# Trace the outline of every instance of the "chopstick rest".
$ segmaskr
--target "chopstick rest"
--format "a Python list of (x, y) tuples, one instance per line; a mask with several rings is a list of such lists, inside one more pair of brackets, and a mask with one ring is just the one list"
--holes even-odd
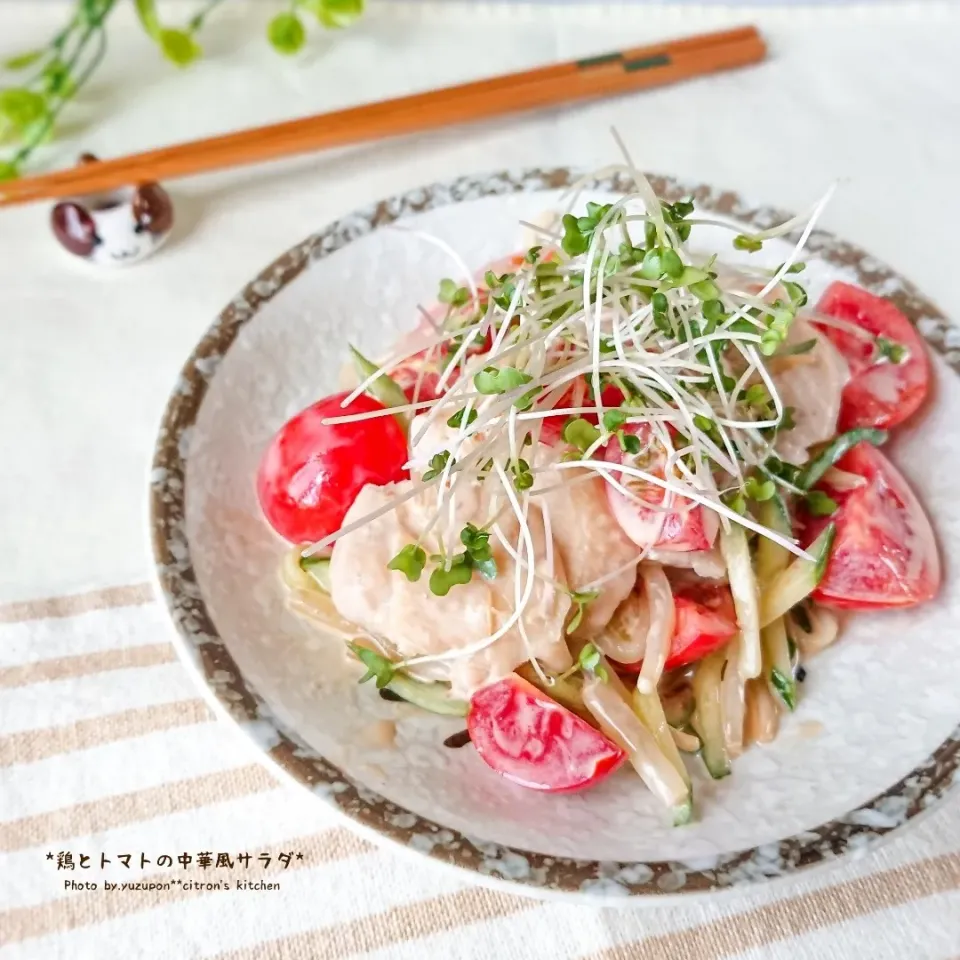
[[(74, 197), (57, 203), (52, 209), (50, 219), (51, 229), (59, 244), (74, 256), (98, 266), (109, 267), (129, 266), (143, 261), (158, 249), (169, 236), (174, 220), (173, 204), (167, 191), (156, 182), (147, 182), (134, 186), (121, 187), (113, 190)], [(80, 164), (93, 164), (98, 162), (96, 157), (88, 153), (80, 157)]]

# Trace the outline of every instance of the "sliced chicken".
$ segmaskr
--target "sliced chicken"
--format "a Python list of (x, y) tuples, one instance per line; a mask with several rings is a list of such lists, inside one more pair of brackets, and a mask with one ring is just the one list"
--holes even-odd
[(535, 490), (549, 491), (535, 498), (548, 513), (556, 550), (562, 561), (570, 587), (573, 591), (588, 589), (598, 580), (605, 580), (597, 588), (600, 595), (586, 606), (582, 620), (574, 635), (580, 637), (591, 637), (607, 625), (617, 608), (632, 590), (637, 576), (636, 565), (641, 550), (624, 532), (609, 509), (604, 480), (595, 474), (587, 478), (580, 472), (546, 470), (539, 474)]
[(774, 450), (783, 461), (800, 465), (809, 458), (808, 449), (816, 444), (828, 441), (836, 435), (842, 390), (850, 376), (847, 363), (831, 342), (799, 315), (792, 323), (787, 339), (787, 345), (794, 345), (815, 339), (817, 345), (808, 352), (793, 356), (775, 357), (768, 367), (784, 406), (793, 407), (794, 428), (778, 434)]
[[(516, 611), (515, 588), (516, 563), (495, 537), (490, 540), (499, 573), (489, 582), (475, 572), (469, 583), (453, 586), (445, 597), (435, 596), (429, 589), (430, 562), (418, 581), (410, 583), (402, 572), (389, 570), (386, 565), (406, 545), (417, 541), (435, 516), (437, 492), (430, 489), (401, 504), (399, 500), (413, 488), (413, 480), (391, 486), (365, 486), (345, 517), (345, 525), (393, 503), (396, 507), (339, 540), (333, 551), (330, 570), (332, 599), (340, 615), (364, 628), (382, 643), (385, 653), (395, 659), (445, 653), (477, 643), (497, 631)], [(521, 620), (526, 639), (517, 623), (496, 641), (478, 652), (431, 664), (431, 673), (450, 679), (454, 696), (468, 698), (475, 690), (504, 678), (527, 659), (536, 658), (550, 671), (561, 672), (572, 663), (564, 636), (564, 626), (570, 607), (562, 563), (555, 561), (552, 579), (537, 577)], [(428, 555), (438, 551), (438, 536), (459, 546), (458, 533), (468, 521), (480, 526), (489, 519), (489, 492), (476, 482), (458, 487), (453, 518), (443, 514), (423, 544)], [(532, 507), (527, 520), (538, 568), (547, 554), (542, 515)], [(499, 526), (513, 551), (525, 556), (517, 520), (508, 513), (500, 517)], [(526, 570), (521, 566), (521, 587), (526, 586)]]

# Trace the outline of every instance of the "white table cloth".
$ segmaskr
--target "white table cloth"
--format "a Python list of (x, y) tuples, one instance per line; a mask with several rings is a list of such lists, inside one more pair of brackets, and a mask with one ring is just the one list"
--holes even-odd
[[(960, 150), (960, 6), (943, 2), (726, 8), (710, 5), (431, 3), (381, 2), (349, 33), (313, 36), (308, 53), (293, 61), (279, 59), (261, 38), (269, 4), (230, 0), (208, 24), (205, 60), (181, 73), (161, 61), (126, 9), (114, 19), (108, 60), (47, 151), (47, 161), (66, 165), (82, 149), (108, 155), (728, 24), (757, 21), (768, 35), (772, 57), (760, 67), (612, 101), (175, 183), (177, 234), (156, 258), (129, 270), (104, 274), (70, 259), (52, 242), (42, 205), (0, 212), (0, 530), (0, 958), (387, 957), (722, 958), (950, 958), (960, 954), (960, 803), (952, 801), (863, 861), (810, 874), (786, 884), (625, 911), (540, 902), (470, 887), (461, 875), (372, 848), (308, 794), (275, 783), (237, 733), (215, 722), (172, 652), (165, 617), (146, 586), (150, 568), (145, 541), (146, 476), (157, 422), (180, 365), (213, 316), (266, 262), (329, 220), (382, 196), (459, 173), (542, 164), (602, 164), (615, 154), (608, 127), (616, 124), (644, 168), (736, 189), (751, 199), (800, 210), (839, 177), (843, 187), (824, 219), (827, 226), (893, 264), (953, 315), (960, 315), (956, 265)], [(0, 55), (32, 47), (57, 29), (66, 10), (60, 3), (10, 0), (0, 5)], [(189, 884), (222, 879), (226, 869), (200, 865), (200, 852), (250, 853), (249, 879), (280, 883), (279, 890), (197, 890)], [(159, 856), (195, 858), (169, 890), (105, 890), (103, 884), (155, 876)], [(160, 5), (171, 22), (194, 9), (174, 2)], [(64, 880), (99, 883), (96, 890), (64, 890)], [(69, 853), (75, 869), (57, 869), (57, 855)]]

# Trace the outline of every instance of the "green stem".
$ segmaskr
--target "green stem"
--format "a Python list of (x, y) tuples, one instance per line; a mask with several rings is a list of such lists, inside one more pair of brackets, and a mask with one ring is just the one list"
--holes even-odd
[(95, 35), (99, 43), (93, 58), (77, 79), (69, 96), (63, 96), (48, 114), (41, 125), (36, 129), (31, 137), (15, 154), (12, 162), (18, 166), (28, 159), (47, 134), (66, 105), (84, 85), (102, 61), (106, 51), (107, 43), (106, 33), (101, 24), (117, 0), (111, 0), (96, 23), (89, 25), (81, 37), (77, 47), (70, 59), (65, 65), (65, 69), (69, 72), (78, 62), (88, 43)]
[(208, 15), (218, 6), (224, 1), (222, 0), (208, 0), (203, 8), (190, 20), (188, 25), (191, 32), (195, 32), (201, 29)]

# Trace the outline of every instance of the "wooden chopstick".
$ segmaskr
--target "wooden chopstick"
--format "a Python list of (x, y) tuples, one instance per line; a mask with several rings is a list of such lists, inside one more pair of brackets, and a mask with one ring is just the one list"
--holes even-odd
[(139, 182), (163, 180), (381, 138), (425, 131), (512, 113), (607, 96), (653, 87), (761, 61), (766, 53), (765, 43), (755, 28), (747, 27), (676, 40), (549, 66), (214, 137), (0, 184), (0, 206), (103, 192)]

